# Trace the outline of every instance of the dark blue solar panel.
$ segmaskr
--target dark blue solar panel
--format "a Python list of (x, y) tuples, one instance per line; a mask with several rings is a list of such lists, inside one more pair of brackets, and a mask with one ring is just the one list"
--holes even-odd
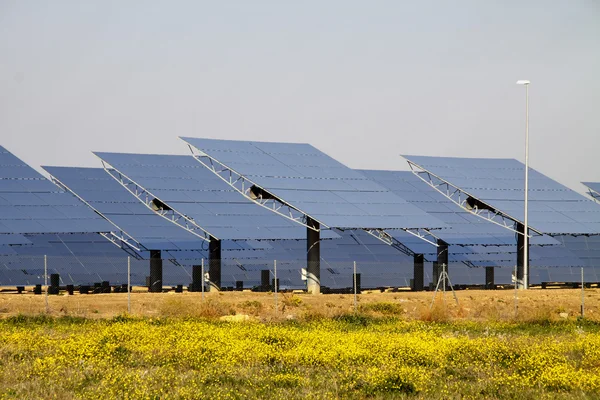
[[(450, 244), (463, 245), (514, 245), (516, 240), (514, 232), (472, 215), (454, 204), (434, 189), (423, 182), (410, 171), (388, 171), (358, 170), (364, 175), (384, 186), (402, 198), (410, 199), (409, 202), (429, 213), (448, 224), (450, 228), (439, 231), (437, 235)], [(533, 239), (535, 244), (557, 244), (556, 240), (547, 236)]]
[(0, 145), (0, 166), (3, 166), (2, 171), (4, 167), (15, 166), (23, 166), (23, 162), (4, 147)]
[(32, 243), (25, 237), (26, 236), (15, 234), (3, 234), (1, 235), (0, 236), (0, 246), (9, 245), (28, 245)]
[(206, 245), (203, 240), (159, 216), (149, 209), (111, 177), (102, 168), (46, 167), (47, 171), (111, 221), (117, 227), (133, 237), (148, 248), (166, 250), (199, 249)]
[[(520, 221), (524, 220), (524, 165), (516, 160), (510, 159), (459, 158), (414, 156), (404, 156), (407, 160), (460, 188), (474, 197), (487, 203)], [(591, 201), (561, 184), (530, 168), (529, 177), (530, 186), (529, 195), (529, 223), (534, 229), (549, 234), (573, 233), (578, 234), (596, 234), (600, 233), (594, 224), (600, 223), (600, 209), (594, 211)], [(588, 224), (582, 222), (587, 220)]]
[(347, 167), (308, 144), (229, 141), (193, 138), (182, 138), (188, 143), (243, 175), (263, 188), (276, 195), (327, 226), (343, 228), (368, 228), (397, 229), (426, 227), (430, 228), (443, 227), (443, 223), (389, 192), (386, 188), (371, 181), (359, 173)]
[(106, 223), (99, 216), (80, 204), (69, 194), (62, 191), (22, 161), (0, 146), (0, 220), (2, 224), (0, 231), (4, 233), (52, 233), (75, 232), (108, 232), (111, 226)]
[[(391, 269), (389, 263), (368, 260), (358, 262), (358, 270), (363, 274), (363, 286), (382, 287), (387, 286), (408, 285), (412, 275), (412, 261), (408, 259), (394, 264), (395, 269)], [(91, 283), (95, 281), (108, 279), (113, 283), (124, 283), (127, 276), (121, 271), (123, 267), (123, 260), (112, 260), (111, 270), (107, 271), (103, 265), (90, 263), (85, 259), (87, 271), (80, 273), (74, 273), (75, 265), (71, 265), (67, 268), (61, 268), (63, 279), (73, 278), (72, 283)], [(246, 288), (259, 284), (260, 270), (265, 268), (264, 263), (244, 263), (245, 270), (240, 269), (236, 262), (224, 262), (223, 271), (223, 284), (233, 286), (236, 280), (243, 280)], [(351, 287), (352, 264), (334, 263), (323, 269), (321, 279), (323, 284), (330, 287)], [(568, 281), (576, 281), (579, 271), (569, 271), (569, 268), (532, 268), (532, 283), (538, 283), (542, 280), (547, 281), (557, 280)], [(293, 287), (303, 287), (298, 270), (301, 264), (281, 261), (278, 264), (278, 274), (282, 286)], [(457, 264), (450, 266), (450, 272), (454, 283), (482, 283), (484, 275), (482, 270), (469, 268)], [(191, 280), (189, 267), (164, 268), (165, 285), (182, 283), (186, 284)], [(147, 262), (132, 262), (133, 282), (137, 284), (143, 284), (147, 269)], [(496, 282), (501, 283), (510, 283), (511, 268), (499, 268), (496, 273)], [(27, 272), (40, 274), (42, 270), (39, 260), (32, 262), (32, 268)], [(7, 271), (13, 280), (11, 284), (22, 278), (23, 271)], [(426, 284), (431, 280), (430, 271), (426, 270)], [(1, 282), (6, 284), (4, 280), (6, 275), (0, 275)], [(35, 279), (35, 275), (29, 275), (30, 279)], [(30, 280), (28, 284), (39, 283)], [(539, 279), (543, 275), (548, 278)], [(571, 279), (557, 279), (562, 277)]]
[(189, 156), (147, 155), (107, 153), (97, 153), (98, 156), (178, 212), (194, 219), (195, 222), (212, 235), (220, 239), (304, 239), (306, 235), (305, 228), (252, 203), (236, 192), (228, 185)]

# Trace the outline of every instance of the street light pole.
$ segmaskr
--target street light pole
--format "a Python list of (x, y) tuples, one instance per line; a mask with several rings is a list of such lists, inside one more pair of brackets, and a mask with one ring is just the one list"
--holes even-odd
[(529, 104), (528, 87), (531, 81), (525, 80), (518, 80), (517, 84), (525, 86), (526, 98), (526, 121), (525, 144), (525, 184), (524, 207), (524, 232), (523, 267), (523, 279), (522, 288), (526, 289), (528, 288), (529, 272), (529, 256), (528, 215), (528, 180), (529, 158)]

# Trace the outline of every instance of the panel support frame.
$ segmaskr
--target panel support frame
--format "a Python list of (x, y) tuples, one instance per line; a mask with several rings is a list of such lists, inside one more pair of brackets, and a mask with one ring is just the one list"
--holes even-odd
[(104, 232), (99, 232), (99, 234), (112, 243), (125, 251), (134, 258), (140, 260), (144, 258), (137, 252), (144, 251), (148, 251), (148, 249), (142, 244), (98, 210), (69, 187), (57, 178), (51, 174), (50, 175), (51, 179), (54, 184), (65, 191), (70, 193), (109, 223), (117, 229), (116, 231)]
[[(439, 193), (459, 207), (473, 215), (500, 226), (513, 232), (522, 235), (523, 233), (518, 231), (515, 227), (515, 223), (522, 223), (519, 220), (503, 212), (496, 210), (491, 206), (471, 195), (467, 192), (423, 168), (407, 159), (411, 172)], [(473, 198), (485, 205), (489, 208), (480, 208), (476, 205), (473, 207), (468, 207), (467, 202), (467, 198)], [(537, 235), (543, 235), (543, 233), (535, 229), (530, 227), (530, 231), (534, 232)]]
[[(321, 226), (331, 229), (328, 225), (314, 218), (305, 212), (276, 196), (243, 175), (214, 158), (188, 143), (188, 146), (193, 157), (201, 164), (212, 172), (239, 193), (249, 200), (260, 206), (301, 225), (309, 229), (319, 232), (321, 228), (316, 228), (309, 221), (315, 221)], [(374, 237), (408, 255), (412, 255), (416, 254), (406, 246), (394, 238), (383, 229), (371, 228), (360, 228)], [(437, 237), (428, 230), (419, 228), (407, 228), (402, 230), (427, 242), (432, 245), (437, 247)], [(251, 196), (251, 187), (255, 187), (268, 194), (267, 198), (263, 198), (262, 195), (257, 196)], [(343, 228), (335, 227), (339, 229)]]
[[(366, 233), (387, 244), (404, 254), (412, 257), (419, 253), (415, 252), (407, 246), (395, 238), (386, 231), (381, 229), (363, 229)], [(437, 237), (435, 242), (422, 236), (416, 234), (408, 231), (405, 231), (420, 238), (430, 244), (436, 247), (438, 246), (437, 241)]]
[(154, 199), (161, 199), (153, 194), (105, 161), (101, 159), (103, 169), (114, 179), (129, 192), (142, 202), (145, 206), (156, 214), (205, 241), (210, 242), (211, 236), (217, 238), (199, 225), (194, 219), (183, 214), (172, 208), (168, 210), (155, 210), (151, 204)]
[(600, 203), (600, 193), (599, 193), (592, 189), (588, 187), (588, 193), (591, 198), (597, 203)]
[[(293, 221), (307, 228), (318, 232), (319, 230), (310, 225), (308, 219), (308, 214), (302, 211), (276, 196), (270, 192), (238, 172), (192, 146), (188, 144), (193, 157), (197, 161), (212, 172), (218, 177), (247, 199), (260, 206), (283, 217)], [(256, 187), (269, 195), (263, 198), (262, 194), (257, 196), (251, 196), (251, 187)], [(315, 220), (321, 225), (330, 228), (320, 221)]]

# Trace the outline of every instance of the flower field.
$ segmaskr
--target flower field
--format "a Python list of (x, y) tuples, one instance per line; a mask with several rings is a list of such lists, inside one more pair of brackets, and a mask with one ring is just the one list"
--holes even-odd
[(507, 322), (451, 322), (441, 323), (370, 317), (349, 314), (333, 318), (280, 322), (232, 322), (195, 318), (140, 318), (118, 317), (111, 319), (56, 318), (19, 316), (0, 320), (0, 398), (44, 398), (135, 399), (320, 398), (596, 398), (600, 397), (600, 324), (575, 320), (537, 323)]

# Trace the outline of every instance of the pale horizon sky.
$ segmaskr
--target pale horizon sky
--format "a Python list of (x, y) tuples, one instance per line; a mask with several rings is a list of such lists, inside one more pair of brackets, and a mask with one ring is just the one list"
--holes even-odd
[(494, 157), (524, 159), (525, 88), (514, 84), (519, 79), (530, 79), (530, 166), (580, 192), (585, 192), (579, 181), (600, 181), (596, 158), (600, 148), (600, 3), (594, 0), (563, 2), (533, 1), (385, 1), (371, 2), (347, 1), (239, 1), (217, 2), (191, 1), (35, 1), (1, 0), (0, 5), (0, 143), (39, 171), (40, 165), (101, 166), (91, 151), (184, 154), (190, 153), (178, 136), (310, 143), (350, 167), (360, 169), (407, 169), (401, 154), (466, 157)]

